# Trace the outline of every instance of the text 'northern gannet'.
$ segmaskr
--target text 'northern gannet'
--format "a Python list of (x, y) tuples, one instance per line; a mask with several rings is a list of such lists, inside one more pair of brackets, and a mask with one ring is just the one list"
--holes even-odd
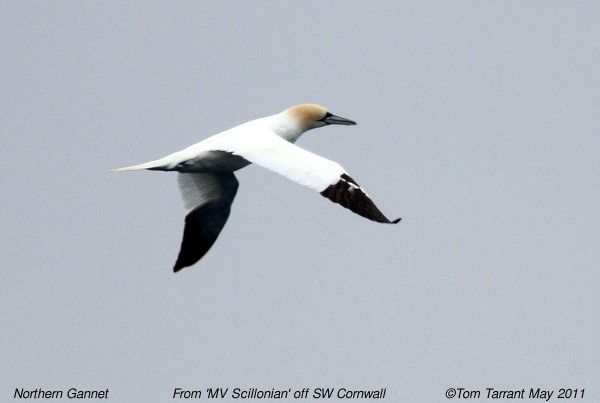
[(390, 221), (375, 205), (364, 191), (345, 171), (339, 164), (303, 149), (293, 144), (306, 131), (328, 125), (356, 125), (354, 121), (331, 114), (324, 107), (313, 104), (301, 104), (274, 115), (253, 120), (217, 134), (187, 148), (160, 159), (137, 165), (121, 168), (114, 171), (153, 170), (178, 172), (178, 183), (187, 213), (181, 247), (174, 269), (176, 272), (199, 261), (213, 245), (226, 222), (238, 187), (238, 182), (233, 172), (250, 164), (255, 163), (319, 192), (323, 196), (364, 217), (380, 223), (398, 223), (400, 218)]

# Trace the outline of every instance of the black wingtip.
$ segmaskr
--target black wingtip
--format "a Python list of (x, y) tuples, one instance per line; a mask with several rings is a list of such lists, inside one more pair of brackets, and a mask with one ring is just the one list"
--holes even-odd
[(392, 224), (396, 224), (400, 222), (401, 220), (401, 218), (398, 218), (390, 222)]

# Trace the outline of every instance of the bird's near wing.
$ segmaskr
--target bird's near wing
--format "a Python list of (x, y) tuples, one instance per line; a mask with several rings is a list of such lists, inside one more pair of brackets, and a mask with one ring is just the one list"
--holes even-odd
[(376, 206), (360, 186), (350, 177), (345, 173), (340, 176), (338, 181), (334, 184), (329, 185), (326, 189), (320, 192), (323, 196), (328, 198), (332, 201), (341, 205), (362, 216), (374, 221), (381, 223), (397, 224), (401, 219), (400, 218), (390, 221)]
[(398, 223), (400, 219), (390, 221), (375, 205), (364, 190), (347, 174), (342, 166), (335, 162), (303, 149), (291, 143), (272, 133), (253, 133), (251, 140), (238, 142), (234, 145), (226, 144), (219, 145), (220, 149), (236, 154), (253, 163), (257, 164), (282, 175), (293, 181), (317, 190), (320, 194), (362, 216), (374, 221), (382, 223)]
[(216, 173), (178, 173), (178, 182), (185, 208), (189, 211), (185, 219), (185, 227), (179, 255), (174, 267), (174, 273), (185, 267), (193, 265), (205, 255), (214, 243), (229, 217), (231, 205), (237, 192), (238, 182), (233, 173), (229, 172), (218, 172)]

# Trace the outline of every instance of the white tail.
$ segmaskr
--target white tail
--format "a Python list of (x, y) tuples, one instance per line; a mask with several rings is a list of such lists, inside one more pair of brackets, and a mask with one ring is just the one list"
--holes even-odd
[(159, 170), (168, 170), (168, 162), (165, 161), (165, 158), (160, 159), (136, 165), (124, 167), (116, 169), (111, 170), (112, 172), (127, 171), (144, 170), (148, 169)]

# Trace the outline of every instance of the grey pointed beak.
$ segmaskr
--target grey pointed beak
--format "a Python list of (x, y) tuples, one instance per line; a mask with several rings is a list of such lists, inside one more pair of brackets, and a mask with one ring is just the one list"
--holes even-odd
[(330, 113), (327, 113), (325, 117), (322, 120), (325, 124), (329, 125), (333, 124), (344, 125), (356, 125), (356, 122), (349, 119), (334, 115)]

